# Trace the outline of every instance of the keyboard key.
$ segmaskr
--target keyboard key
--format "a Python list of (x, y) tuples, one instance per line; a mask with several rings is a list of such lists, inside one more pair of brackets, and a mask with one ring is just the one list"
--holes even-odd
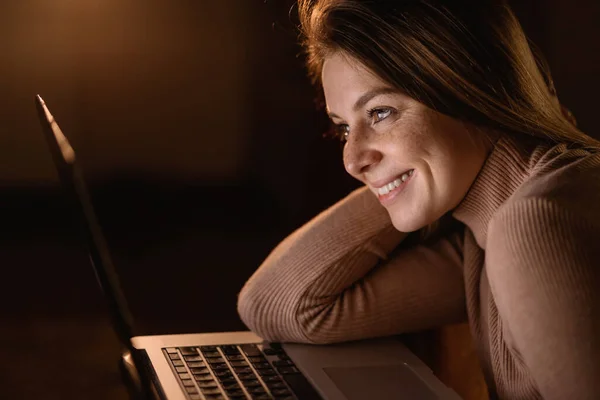
[(258, 380), (254, 379), (250, 380), (243, 381), (244, 386), (247, 387), (258, 387), (262, 386), (260, 382)]
[(182, 382), (185, 387), (194, 387), (195, 385), (194, 381), (190, 379), (183, 379)]
[(193, 367), (195, 368), (190, 368), (191, 373), (195, 375), (202, 375), (209, 374), (210, 372), (208, 368), (204, 367)]
[(184, 366), (184, 364), (182, 360), (173, 360), (172, 363), (175, 367), (180, 367)]
[(261, 394), (266, 393), (265, 389), (261, 386), (259, 387), (252, 387), (245, 389), (251, 394)]
[(230, 364), (233, 367), (247, 367), (250, 365), (245, 361), (231, 361)]
[(274, 376), (262, 376), (262, 380), (266, 383), (268, 384), (274, 382), (282, 382), (281, 378), (277, 375), (272, 375)]
[(221, 394), (221, 392), (219, 388), (217, 387), (212, 388), (212, 387), (210, 388), (201, 388), (201, 392), (205, 395), (216, 394)]
[(204, 382), (198, 382), (198, 387), (202, 388), (200, 389), (206, 388), (204, 389), (213, 388), (218, 388), (218, 386), (216, 382), (214, 381), (208, 381)]
[(210, 352), (214, 352), (218, 351), (217, 348), (217, 346), (201, 346), (200, 349), (203, 352), (207, 351)]
[(184, 358), (187, 362), (190, 362), (203, 361), (202, 357), (198, 355), (185, 355)]
[(207, 358), (207, 362), (210, 364), (221, 363), (225, 363), (225, 360), (221, 357), (216, 357), (212, 358)]
[(190, 400), (203, 400), (203, 397), (199, 394), (190, 394), (189, 397)]
[(207, 375), (194, 375), (195, 380), (198, 382), (214, 382), (214, 378), (209, 374), (205, 374)]
[(182, 379), (183, 381), (183, 379), (187, 380), (191, 379), (191, 378), (190, 374), (186, 373), (180, 373), (179, 375), (180, 379)]
[(271, 343), (263, 346), (263, 352), (268, 355), (272, 355), (285, 354), (285, 352), (279, 343)]
[(251, 363), (266, 362), (267, 362), (266, 358), (262, 356), (249, 356), (248, 359)]
[(272, 400), (271, 396), (265, 393), (266, 394), (251, 394), (251, 398), (254, 400)]
[(227, 360), (232, 361), (243, 361), (245, 360), (244, 356), (240, 355), (226, 355)]
[(218, 378), (222, 378), (233, 377), (233, 375), (230, 370), (222, 370), (218, 371), (215, 371), (214, 373)]
[(227, 364), (223, 363), (218, 363), (220, 364), (211, 364), (210, 366), (213, 371), (229, 371), (229, 367)]
[(295, 366), (293, 362), (290, 360), (278, 360), (273, 362), (273, 365), (276, 367)]
[(271, 394), (274, 396), (291, 396), (291, 392), (286, 388), (282, 388), (284, 389), (271, 389)]
[(193, 347), (183, 347), (179, 349), (182, 355), (197, 355), (198, 353), (197, 349)]
[(236, 355), (240, 354), (240, 352), (236, 345), (226, 345), (224, 346), (220, 346), (220, 347), (224, 354), (229, 355)]
[(295, 367), (281, 367), (277, 369), (279, 373), (283, 375), (288, 374), (295, 374), (299, 373), (299, 370)]
[(237, 376), (241, 381), (245, 381), (252, 380), (257, 378), (255, 374), (253, 373), (247, 373), (245, 374), (238, 374)]
[(287, 387), (283, 381), (277, 381), (275, 382), (269, 382), (268, 381), (267, 386), (270, 390), (279, 389), (286, 389)]
[(232, 376), (230, 377), (219, 379), (221, 385), (225, 386), (234, 385), (238, 385), (238, 383), (236, 379)]
[(210, 358), (221, 357), (221, 354), (217, 351), (204, 351), (201, 353), (205, 356), (203, 357)]
[(190, 394), (194, 394), (199, 393), (198, 390), (194, 387), (185, 387), (187, 393)]
[(240, 385), (236, 382), (231, 382), (233, 383), (226, 383), (228, 384), (221, 383), (222, 386), (224, 390), (228, 391), (233, 390), (241, 390), (241, 389)]
[(180, 360), (180, 358), (179, 354), (174, 353), (170, 353), (172, 354), (169, 354), (169, 358), (172, 360)]
[(224, 398), (223, 395), (215, 393), (216, 394), (205, 394), (205, 398), (209, 400), (225, 400), (225, 396)]
[(187, 363), (188, 367), (192, 368), (201, 367), (206, 367), (206, 364), (203, 362), (205, 361), (192, 361), (194, 362), (189, 362)]
[(175, 348), (168, 348), (167, 347), (166, 352), (170, 354), (171, 353), (177, 353), (177, 349)]
[(277, 372), (275, 370), (271, 369), (261, 369), (259, 370), (256, 371), (263, 377), (266, 376), (276, 376), (277, 374)]
[(187, 371), (188, 370), (184, 367), (176, 367), (175, 369), (177, 373), (186, 373)]
[(248, 356), (261, 356), (261, 352), (255, 344), (245, 344), (240, 346), (243, 352)]
[(236, 373), (237, 374), (242, 374), (253, 373), (253, 370), (249, 367), (235, 367), (234, 370)]
[(272, 368), (270, 363), (266, 362), (262, 362), (258, 363), (253, 363), (254, 368), (259, 369), (270, 369)]
[(240, 397), (244, 396), (245, 398), (245, 394), (242, 390), (238, 389), (235, 389), (237, 390), (227, 390), (226, 393), (228, 396), (233, 397)]

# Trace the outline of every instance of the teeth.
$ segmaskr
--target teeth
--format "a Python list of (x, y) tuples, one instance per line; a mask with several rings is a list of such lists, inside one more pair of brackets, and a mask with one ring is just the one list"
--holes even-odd
[(401, 185), (404, 182), (411, 176), (413, 175), (414, 170), (412, 170), (407, 173), (404, 173), (401, 177), (386, 185), (378, 189), (378, 194), (381, 195), (385, 195)]

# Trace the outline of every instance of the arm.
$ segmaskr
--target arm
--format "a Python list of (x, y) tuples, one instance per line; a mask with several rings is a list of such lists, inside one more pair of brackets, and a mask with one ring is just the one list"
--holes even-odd
[(550, 200), (531, 198), (511, 204), (499, 213), (490, 224), (487, 257), (488, 272), (499, 313), (505, 326), (512, 336), (515, 348), (535, 382), (544, 399), (600, 399), (600, 391), (600, 261), (600, 222), (597, 216), (583, 216), (586, 210), (570, 210)]
[(243, 321), (254, 331), (267, 340), (319, 343), (327, 343), (394, 334), (427, 328), (463, 319), (465, 314), (464, 290), (462, 277), (461, 236), (457, 233), (450, 239), (443, 239), (428, 248), (423, 246), (393, 251), (408, 234), (396, 231), (392, 225), (387, 212), (367, 189), (363, 188), (354, 192), (285, 239), (270, 255), (244, 286), (238, 299), (238, 310)]

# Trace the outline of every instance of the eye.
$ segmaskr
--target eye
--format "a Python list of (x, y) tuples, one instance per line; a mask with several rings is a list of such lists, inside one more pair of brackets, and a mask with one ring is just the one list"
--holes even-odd
[(372, 119), (374, 124), (380, 122), (388, 117), (392, 114), (392, 110), (388, 108), (375, 108), (367, 111), (368, 116)]
[(334, 126), (334, 128), (335, 136), (342, 142), (346, 142), (348, 138), (349, 134), (349, 126), (346, 124), (338, 124)]

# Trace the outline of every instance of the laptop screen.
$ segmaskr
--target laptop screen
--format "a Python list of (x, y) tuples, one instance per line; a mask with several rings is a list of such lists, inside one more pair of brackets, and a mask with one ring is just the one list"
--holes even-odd
[(36, 105), (40, 122), (62, 185), (71, 204), (79, 233), (85, 237), (91, 262), (97, 278), (108, 304), (111, 319), (118, 336), (123, 345), (131, 349), (130, 339), (133, 335), (133, 320), (110, 256), (104, 236), (98, 223), (82, 173), (77, 163), (75, 152), (68, 140), (61, 130), (42, 98), (38, 95), (36, 99)]

